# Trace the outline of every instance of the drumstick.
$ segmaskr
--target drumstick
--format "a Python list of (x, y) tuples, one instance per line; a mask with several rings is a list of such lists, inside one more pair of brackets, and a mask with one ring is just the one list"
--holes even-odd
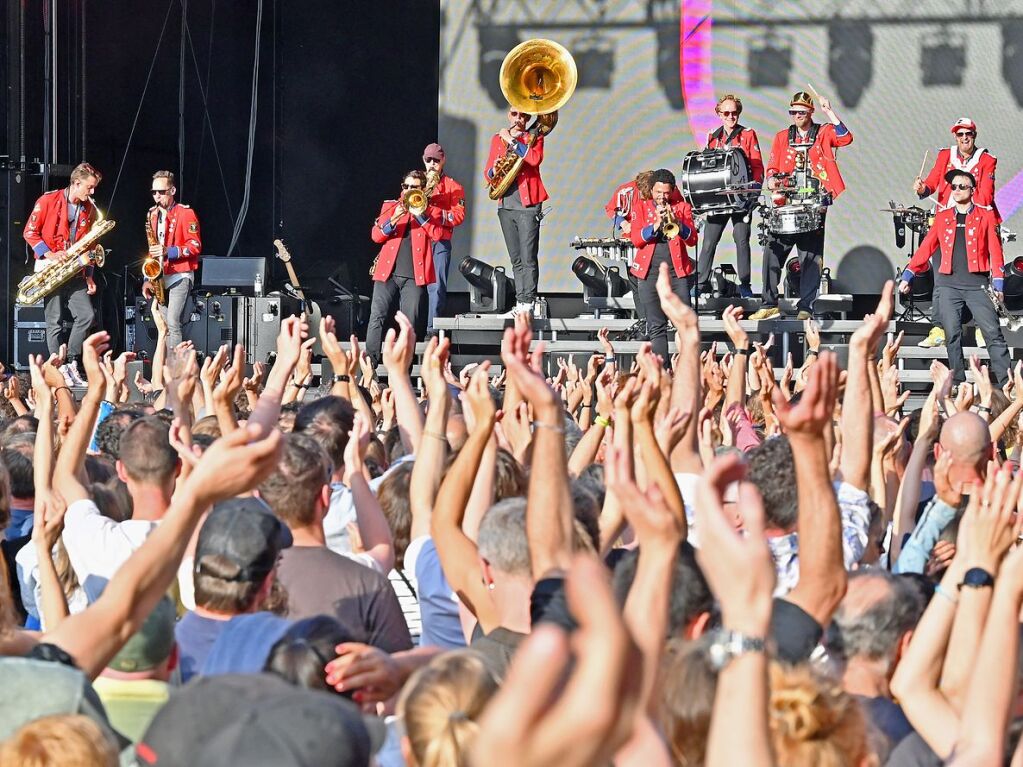
[(820, 95), (812, 85), (811, 83), (807, 82), (808, 87), (812, 95), (816, 98), (819, 103), (822, 97)]
[(922, 175), (926, 167), (927, 160), (929, 155), (929, 149), (925, 150), (925, 154), (918, 177), (922, 178)]

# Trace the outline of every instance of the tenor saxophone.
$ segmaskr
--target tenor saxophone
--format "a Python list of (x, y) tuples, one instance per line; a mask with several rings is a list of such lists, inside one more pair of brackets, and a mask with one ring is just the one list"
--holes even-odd
[(90, 266), (103, 267), (105, 260), (105, 250), (96, 242), (116, 226), (116, 221), (103, 218), (102, 212), (96, 207), (100, 217), (84, 236), (67, 249), (65, 259), (51, 264), (39, 271), (22, 279), (18, 286), (16, 301), (21, 304), (32, 304), (37, 303), (72, 279), (81, 270)]
[[(142, 265), (142, 273), (144, 277), (152, 286), (154, 297), (159, 305), (166, 305), (166, 291), (163, 281), (163, 257), (154, 257), (147, 254)], [(145, 225), (148, 245), (155, 246), (160, 244), (152, 227), (151, 218), (152, 208), (147, 212)]]

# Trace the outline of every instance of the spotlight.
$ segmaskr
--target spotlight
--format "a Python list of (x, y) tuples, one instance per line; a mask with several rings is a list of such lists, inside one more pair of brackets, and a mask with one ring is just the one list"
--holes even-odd
[(508, 310), (510, 297), (514, 292), (510, 280), (502, 267), (495, 267), (466, 255), (459, 266), (459, 270), (470, 286), (470, 311), (474, 313), (502, 313)]
[(479, 49), (478, 72), (478, 80), (496, 108), (503, 112), (509, 106), (500, 88), (500, 71), (503, 60), (509, 51), (521, 42), (517, 29), (508, 27), (497, 27), (480, 24), (478, 28)]
[(750, 86), (754, 88), (776, 87), (781, 88), (787, 87), (792, 63), (792, 40), (781, 35), (770, 27), (762, 40), (753, 42), (748, 50), (747, 65)]
[(677, 111), (683, 109), (684, 104), (681, 79), (680, 60), (680, 38), (679, 25), (677, 21), (671, 23), (662, 23), (657, 25), (657, 55), (656, 66), (657, 78), (672, 109)]
[(577, 88), (589, 88), (610, 89), (612, 82), (612, 76), (615, 68), (614, 49), (612, 42), (607, 38), (598, 34), (580, 38), (574, 41), (571, 47), (572, 55), (576, 62), (578, 71)]
[(1007, 307), (1013, 309), (1018, 309), (1023, 307), (1023, 256), (1018, 256), (1011, 261), (1006, 263), (1004, 271), (1004, 285), (1003, 290)]
[(834, 19), (828, 26), (829, 52), (829, 77), (835, 85), (838, 94), (844, 105), (853, 108), (857, 106), (872, 77), (872, 59), (873, 37), (871, 25), (866, 21)]
[(1001, 27), (1003, 44), (1002, 49), (1002, 75), (1008, 86), (1018, 106), (1023, 106), (1023, 20), (1017, 19), (1003, 21)]
[(784, 268), (785, 276), (785, 281), (784, 294), (786, 298), (798, 298), (800, 295), (801, 273), (801, 263), (798, 255), (793, 255), (787, 261)]
[(924, 87), (939, 86), (962, 86), (966, 63), (966, 50), (965, 37), (961, 34), (952, 35), (947, 28), (943, 27), (938, 31), (923, 38), (921, 53), (922, 80)]
[(594, 260), (585, 256), (579, 256), (573, 261), (572, 271), (584, 286), (584, 301), (588, 301), (592, 297), (611, 298), (623, 296), (629, 291), (630, 287), (627, 281), (621, 277), (619, 270), (615, 267), (610, 267), (602, 270)]
[(738, 286), (736, 282), (736, 272), (734, 267), (730, 264), (724, 264), (715, 268), (712, 273), (710, 280), (711, 292), (714, 298), (732, 298), (738, 296)]

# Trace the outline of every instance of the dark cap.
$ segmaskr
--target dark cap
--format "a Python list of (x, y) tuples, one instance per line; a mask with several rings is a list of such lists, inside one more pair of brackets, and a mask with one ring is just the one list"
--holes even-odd
[(435, 159), (443, 161), (445, 158), (445, 152), (442, 146), (437, 143), (430, 143), (424, 150), (423, 155), (423, 159)]
[[(272, 512), (269, 506), (259, 498), (248, 497), (230, 499), (215, 505), (201, 528), (196, 546), (194, 570), (195, 575), (203, 574), (229, 581), (248, 582), (260, 581), (268, 575), (275, 565), (280, 551), (291, 546), (293, 541), (290, 531)], [(216, 555), (221, 561), (214, 565), (203, 560)], [(222, 566), (225, 559), (235, 568)]]
[(176, 608), (168, 596), (164, 596), (150, 614), (139, 629), (124, 645), (106, 667), (121, 672), (139, 672), (153, 670), (170, 657), (175, 643)]
[(961, 176), (969, 178), (973, 187), (976, 188), (976, 180), (973, 174), (967, 171), (959, 169), (954, 169), (947, 172), (944, 177), (947, 183), (951, 183), (955, 177)]
[(367, 767), (373, 754), (382, 746), (386, 736), (385, 723), (374, 717), (364, 717), (354, 704), (338, 695), (295, 687), (271, 674), (232, 674), (198, 678), (171, 695), (170, 700), (156, 715), (136, 749), (138, 764), (164, 766), (273, 765), (277, 767)]

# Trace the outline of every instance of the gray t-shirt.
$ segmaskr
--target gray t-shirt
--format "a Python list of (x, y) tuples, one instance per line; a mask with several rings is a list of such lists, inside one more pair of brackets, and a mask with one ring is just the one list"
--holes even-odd
[(292, 546), (282, 552), (276, 576), (288, 593), (288, 619), (297, 620), (323, 614), (333, 617), (350, 633), (351, 641), (363, 642), (390, 653), (410, 649), (413, 645), (400, 604), (387, 578), (379, 573), (325, 547), (311, 546)]

